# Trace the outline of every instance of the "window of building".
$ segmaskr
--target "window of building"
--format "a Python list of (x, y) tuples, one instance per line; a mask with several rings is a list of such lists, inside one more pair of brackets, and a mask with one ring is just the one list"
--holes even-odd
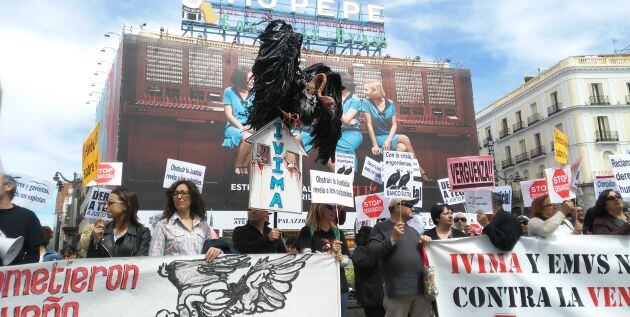
[(523, 139), (524, 140), (520, 140), (519, 143), (520, 150), (521, 152), (519, 153), (526, 153), (527, 150), (525, 140)]
[(591, 96), (596, 99), (600, 99), (602, 96), (602, 84), (600, 83), (591, 83)]
[(512, 155), (511, 153), (511, 149), (510, 146), (506, 146), (505, 149), (505, 156), (507, 160), (511, 159)]
[(486, 137), (488, 140), (492, 140), (492, 135), (491, 128), (489, 127), (487, 128), (486, 129)]
[(173, 88), (167, 88), (165, 92), (166, 93), (166, 97), (175, 99), (180, 97), (180, 93), (179, 89)]
[(522, 120), (521, 111), (517, 111), (515, 114), (516, 123), (518, 123), (522, 122)]
[(204, 92), (202, 91), (193, 90), (192, 92), (191, 90), (191, 99), (196, 100), (204, 100)]
[(531, 103), (529, 107), (530, 107), (530, 114), (533, 115), (537, 113), (538, 113), (537, 108), (537, 107), (536, 103)]
[(162, 91), (160, 87), (149, 87), (147, 92), (149, 96), (162, 96)]
[(557, 92), (554, 92), (550, 94), (551, 102), (553, 107), (554, 106), (559, 105), (559, 101)]
[(507, 118), (503, 118), (505, 119), (502, 119), (502, 129), (503, 131), (507, 131), (508, 127), (508, 125)]
[(534, 133), (534, 143), (536, 148), (542, 147), (541, 146), (541, 140), (540, 133), (536, 133), (535, 135)]
[(604, 135), (608, 133), (609, 130), (610, 132), (608, 117), (606, 116), (598, 116), (597, 119), (597, 131), (599, 131), (600, 135)]

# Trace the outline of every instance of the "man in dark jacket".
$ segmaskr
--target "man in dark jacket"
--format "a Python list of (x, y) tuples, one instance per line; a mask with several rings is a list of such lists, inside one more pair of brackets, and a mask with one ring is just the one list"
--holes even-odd
[(271, 253), (286, 253), (286, 248), (281, 238), (279, 229), (275, 228), (271, 229), (268, 225), (269, 216), (269, 212), (264, 210), (250, 209), (248, 212), (248, 222), (243, 226), (235, 227), (233, 234), (233, 240), (235, 248), (242, 254)]
[(369, 238), (372, 228), (368, 226), (362, 226), (356, 236), (356, 242), (352, 260), (355, 270), (355, 279), (356, 297), (359, 304), (363, 306), (364, 312), (366, 317), (383, 317), (385, 313), (383, 306), (383, 276), (377, 260), (369, 256), (368, 246)]
[(413, 217), (413, 207), (416, 201), (396, 198), (391, 198), (389, 204), (391, 217), (386, 221), (376, 224), (371, 233), (368, 247), (370, 256), (379, 262), (383, 272), (384, 286), (384, 297), (383, 304), (388, 317), (405, 317), (409, 316), (420, 317), (431, 317), (431, 303), (425, 295), (422, 277), (423, 259), (419, 250), (420, 234), (405, 223)]
[(489, 237), (492, 244), (497, 248), (503, 251), (511, 251), (519, 239), (521, 234), (519, 221), (510, 213), (502, 209), (503, 201), (501, 195), (497, 193), (491, 193), (492, 200), (493, 218), (491, 222), (489, 221), (488, 216), (483, 213), (483, 211), (477, 211), (477, 220), (480, 225), (484, 227), (482, 232)]

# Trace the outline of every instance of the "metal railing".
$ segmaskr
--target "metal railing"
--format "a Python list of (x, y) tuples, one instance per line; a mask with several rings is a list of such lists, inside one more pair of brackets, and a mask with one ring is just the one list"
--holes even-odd
[(531, 150), (530, 151), (530, 156), (532, 159), (537, 157), (545, 155), (545, 150), (543, 146), (539, 146)]
[(540, 115), (539, 113), (535, 113), (527, 118), (528, 125), (531, 125), (539, 121), (540, 121)]
[(520, 121), (516, 123), (513, 126), (513, 133), (514, 133), (524, 128), (523, 121)]
[(529, 157), (527, 152), (526, 152), (516, 155), (515, 159), (517, 165), (518, 164), (529, 160)]
[(589, 99), (589, 104), (592, 105), (610, 105), (610, 101), (609, 96), (605, 95), (597, 95), (595, 96), (590, 96)]
[(501, 163), (502, 169), (504, 169), (515, 165), (514, 160), (512, 158), (508, 158), (508, 159), (502, 161)]
[(562, 104), (560, 103), (556, 103), (558, 104), (553, 104), (553, 105), (547, 108), (548, 114), (550, 116), (561, 111), (562, 109)]
[(619, 141), (618, 131), (600, 130), (602, 131), (596, 131), (596, 142), (614, 142)]
[(500, 139), (502, 139), (506, 137), (511, 134), (510, 133), (509, 128), (506, 128), (500, 131), (499, 132)]

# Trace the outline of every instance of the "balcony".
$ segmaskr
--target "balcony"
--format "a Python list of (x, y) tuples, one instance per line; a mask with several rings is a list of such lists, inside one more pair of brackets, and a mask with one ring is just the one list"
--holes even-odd
[(524, 128), (524, 124), (523, 124), (524, 122), (522, 121), (520, 121), (516, 123), (513, 126), (513, 133), (515, 133), (520, 130)]
[(596, 142), (618, 142), (619, 140), (618, 132), (616, 131), (600, 130), (602, 131), (596, 131)]
[(509, 167), (513, 167), (515, 164), (514, 165), (514, 160), (512, 158), (508, 158), (508, 159), (502, 161), (501, 165), (503, 170)]
[(610, 101), (609, 96), (603, 95), (597, 95), (595, 96), (590, 96), (589, 99), (589, 104), (592, 105), (610, 105)]
[(526, 152), (516, 155), (515, 159), (515, 163), (518, 164), (524, 162), (529, 161), (529, 156), (527, 152)]
[(531, 150), (530, 151), (530, 155), (531, 159), (537, 158), (538, 157), (546, 155), (544, 147), (540, 146), (539, 146), (535, 148)]
[(539, 121), (540, 121), (540, 114), (538, 113), (536, 113), (527, 118), (527, 122), (530, 126), (535, 123)]
[(550, 116), (561, 111), (562, 109), (562, 105), (561, 103), (557, 103), (547, 108), (548, 114), (548, 116)]
[(510, 133), (509, 128), (506, 128), (500, 131), (499, 132), (500, 139), (502, 139), (510, 135)]

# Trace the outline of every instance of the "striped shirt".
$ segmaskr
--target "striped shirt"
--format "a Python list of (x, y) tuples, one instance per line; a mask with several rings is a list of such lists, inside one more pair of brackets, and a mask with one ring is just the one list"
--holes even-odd
[(192, 230), (189, 230), (183, 223), (178, 213), (174, 213), (169, 219), (162, 219), (157, 223), (153, 233), (153, 238), (150, 245), (149, 256), (176, 255), (196, 255), (201, 254), (204, 242), (208, 239), (218, 239), (218, 235), (211, 229), (206, 221), (202, 221), (198, 216), (194, 215)]

